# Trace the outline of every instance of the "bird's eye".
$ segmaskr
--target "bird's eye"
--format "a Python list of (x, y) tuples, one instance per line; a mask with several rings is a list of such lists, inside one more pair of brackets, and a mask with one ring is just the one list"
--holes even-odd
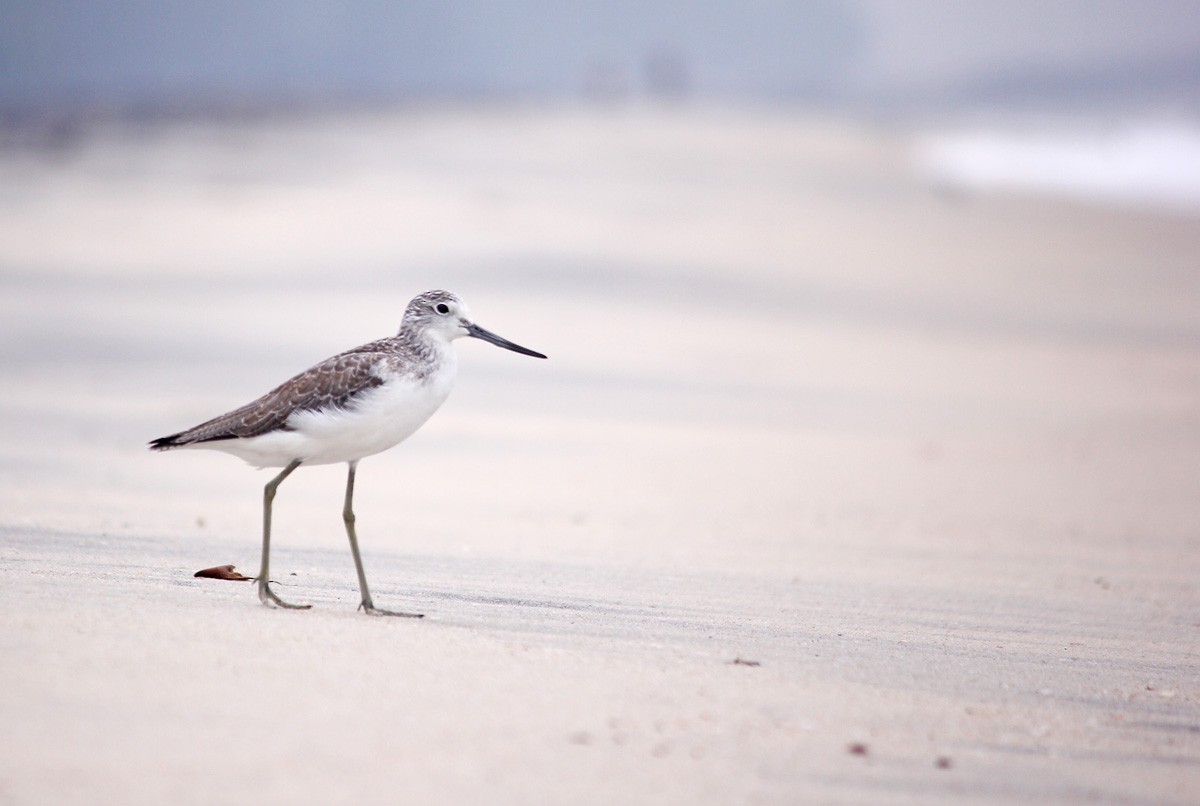
[(444, 315), (449, 313), (450, 309), (448, 305), (444, 303), (440, 303), (435, 306), (435, 311), (440, 314)]

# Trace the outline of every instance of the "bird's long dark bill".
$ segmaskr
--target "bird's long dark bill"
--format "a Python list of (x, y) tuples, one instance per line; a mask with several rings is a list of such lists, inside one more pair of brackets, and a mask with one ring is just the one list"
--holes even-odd
[(547, 356), (516, 344), (501, 337), (475, 324), (471, 324), (466, 326), (469, 335), (473, 337), (481, 339), (503, 348), (519, 353), (543, 359), (547, 358)]

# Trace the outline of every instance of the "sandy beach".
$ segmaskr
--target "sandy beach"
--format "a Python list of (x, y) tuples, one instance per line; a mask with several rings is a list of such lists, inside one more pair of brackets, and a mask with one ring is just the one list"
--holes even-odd
[[(0, 646), (0, 804), (95, 803), (1101, 803), (1192, 804), (1200, 795), (1200, 221), (1194, 216), (976, 191), (928, 181), (913, 169), (914, 140), (905, 130), (754, 109), (454, 106), (205, 121), (93, 122), (62, 150), (0, 149)], [(314, 603), (307, 613), (263, 609), (249, 584), (193, 578), (195, 570), (227, 563), (257, 573), (262, 486), (270, 477), (218, 452), (149, 453), (144, 444), (244, 403), (327, 355), (393, 332), (411, 295), (438, 286), (463, 295), (481, 325), (550, 356), (541, 363), (476, 342), (459, 342), (460, 380), (447, 405), (409, 442), (359, 465), (356, 511), (366, 567), (377, 605), (426, 613), (422, 621), (364, 617), (340, 517), (344, 467), (303, 468), (279, 489), (272, 571), (285, 598)]]

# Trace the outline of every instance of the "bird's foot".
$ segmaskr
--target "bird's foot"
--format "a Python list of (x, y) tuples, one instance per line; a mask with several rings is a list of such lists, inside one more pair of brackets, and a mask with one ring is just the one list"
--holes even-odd
[(313, 606), (310, 604), (291, 604), (282, 600), (265, 584), (260, 584), (259, 589), (259, 598), (263, 605), (269, 607), (277, 607), (287, 609), (309, 609)]
[(370, 601), (362, 601), (359, 607), (365, 614), (376, 616), (389, 616), (405, 618), (424, 618), (424, 614), (409, 613), (376, 608)]

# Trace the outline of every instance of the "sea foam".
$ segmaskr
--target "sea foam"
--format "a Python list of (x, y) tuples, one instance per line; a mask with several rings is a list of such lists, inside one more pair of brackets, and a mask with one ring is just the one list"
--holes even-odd
[(1071, 125), (1012, 127), (978, 127), (936, 132), (918, 138), (915, 157), (918, 170), (937, 184), (964, 190), (1001, 190), (1056, 195), (1090, 202), (1150, 208), (1200, 215), (1200, 124), (1147, 120), (1103, 127)]

